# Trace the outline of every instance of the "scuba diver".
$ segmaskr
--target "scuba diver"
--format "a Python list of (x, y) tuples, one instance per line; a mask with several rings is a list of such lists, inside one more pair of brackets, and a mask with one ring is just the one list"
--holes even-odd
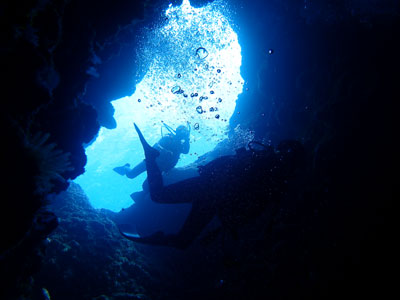
[[(181, 230), (176, 234), (165, 234), (160, 231), (146, 237), (131, 234), (120, 229), (121, 234), (129, 240), (146, 244), (168, 246), (184, 249), (190, 245), (212, 219), (217, 215), (223, 227), (235, 235), (236, 230), (239, 226), (260, 215), (269, 203), (279, 201), (285, 188), (286, 181), (304, 162), (305, 154), (302, 144), (296, 141), (282, 141), (275, 150), (272, 146), (266, 146), (254, 141), (249, 143), (249, 151), (244, 148), (236, 150), (236, 155), (222, 156), (205, 165), (199, 167), (199, 176), (187, 179), (164, 187), (161, 171), (156, 162), (160, 153), (157, 149), (150, 146), (146, 141), (138, 127), (134, 124), (145, 152), (145, 161), (147, 169), (149, 188), (151, 199), (155, 202), (166, 204), (192, 203), (192, 208)], [(264, 150), (254, 150), (254, 143), (264, 147)]]
[[(161, 133), (162, 137), (157, 143), (153, 145), (153, 148), (157, 149), (160, 154), (157, 158), (157, 164), (160, 170), (164, 172), (171, 170), (177, 163), (181, 154), (188, 154), (190, 147), (189, 139), (190, 141), (190, 125), (188, 121), (187, 126), (181, 125), (174, 130), (164, 122), (163, 125), (170, 133), (163, 135), (162, 130), (163, 127), (161, 127)], [(145, 161), (143, 161), (131, 169), (129, 162), (123, 166), (117, 167), (112, 170), (123, 176), (125, 175), (129, 178), (133, 179), (145, 171), (146, 171), (146, 165)]]

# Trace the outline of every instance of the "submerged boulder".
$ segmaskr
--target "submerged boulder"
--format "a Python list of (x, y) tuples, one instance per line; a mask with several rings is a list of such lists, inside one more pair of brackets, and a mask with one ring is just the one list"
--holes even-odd
[(45, 287), (54, 299), (123, 299), (119, 296), (114, 298), (115, 293), (130, 295), (127, 299), (146, 299), (148, 292), (147, 286), (152, 280), (148, 272), (148, 266), (145, 265), (142, 254), (139, 253), (134, 244), (121, 237), (117, 227), (102, 211), (94, 209), (79, 185), (72, 183), (68, 190), (50, 199), (51, 203), (49, 207), (59, 218), (59, 226), (49, 237), (47, 250), (42, 269), (35, 279), (35, 283), (38, 289)]

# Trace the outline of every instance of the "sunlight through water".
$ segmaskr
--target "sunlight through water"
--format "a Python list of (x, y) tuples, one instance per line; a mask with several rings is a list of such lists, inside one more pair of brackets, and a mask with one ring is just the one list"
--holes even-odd
[[(177, 167), (185, 166), (193, 162), (201, 155), (211, 150), (221, 141), (226, 138), (230, 118), (234, 111), (238, 95), (242, 92), (244, 82), (240, 74), (241, 58), (241, 50), (237, 37), (224, 14), (226, 10), (222, 1), (217, 1), (200, 8), (193, 8), (188, 0), (184, 0), (181, 6), (169, 6), (165, 13), (165, 22), (147, 33), (144, 45), (139, 48), (139, 59), (148, 60), (148, 69), (141, 81), (137, 83), (135, 94), (111, 102), (115, 110), (114, 117), (118, 126), (111, 130), (102, 127), (97, 138), (86, 150), (88, 159), (85, 173), (75, 180), (84, 190), (95, 208), (105, 208), (115, 211), (130, 206), (133, 202), (129, 194), (142, 189), (141, 185), (146, 177), (146, 172), (133, 180), (114, 173), (113, 168), (128, 163), (133, 166), (143, 160), (144, 154), (133, 126), (133, 121), (139, 126), (150, 144), (156, 143), (161, 137), (161, 129), (164, 122), (173, 128), (189, 123), (191, 128), (191, 148), (189, 154), (182, 155)], [(168, 133), (164, 126), (163, 134)]]

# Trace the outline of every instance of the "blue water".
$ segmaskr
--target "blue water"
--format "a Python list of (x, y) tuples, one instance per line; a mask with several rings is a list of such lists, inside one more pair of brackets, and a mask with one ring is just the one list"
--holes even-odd
[(223, 1), (217, 1), (200, 8), (193, 8), (188, 0), (184, 0), (181, 6), (169, 6), (164, 15), (168, 21), (162, 25), (155, 25), (143, 39), (147, 41), (140, 48), (139, 58), (149, 61), (149, 67), (142, 80), (136, 84), (136, 92), (129, 97), (114, 100), (112, 104), (115, 110), (114, 117), (118, 126), (114, 129), (101, 128), (96, 140), (86, 148), (87, 162), (85, 173), (74, 181), (81, 185), (95, 208), (106, 208), (116, 212), (133, 204), (130, 194), (142, 190), (142, 184), (146, 176), (146, 172), (134, 179), (118, 175), (112, 168), (129, 163), (132, 167), (143, 160), (144, 156), (136, 133), (133, 127), (133, 121), (139, 126), (150, 144), (156, 143), (166, 131), (163, 122), (174, 128), (180, 125), (191, 125), (191, 146), (189, 154), (182, 155), (177, 167), (184, 167), (194, 162), (199, 156), (212, 150), (216, 145), (227, 137), (229, 120), (234, 112), (238, 95), (242, 92), (244, 82), (240, 72), (242, 57), (237, 35), (232, 28)]

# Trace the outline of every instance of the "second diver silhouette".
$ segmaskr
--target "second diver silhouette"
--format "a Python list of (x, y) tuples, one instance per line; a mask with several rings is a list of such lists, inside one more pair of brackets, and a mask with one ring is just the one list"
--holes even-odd
[(158, 150), (150, 146), (135, 123), (134, 125), (144, 149), (149, 187), (151, 199), (155, 202), (167, 204), (192, 203), (192, 208), (181, 230), (176, 234), (165, 234), (160, 231), (146, 237), (133, 236), (120, 229), (121, 234), (128, 239), (136, 242), (153, 245), (169, 246), (184, 249), (190, 245), (216, 214), (219, 218), (223, 227), (233, 232), (241, 224), (261, 214), (268, 203), (278, 200), (282, 193), (286, 179), (304, 162), (304, 150), (302, 144), (296, 141), (282, 141), (275, 150), (272, 146), (265, 146), (265, 150), (255, 150), (249, 145), (250, 151), (243, 148), (237, 150), (236, 155), (224, 156), (218, 158), (204, 166), (199, 167), (200, 176), (184, 180), (164, 187), (161, 171), (155, 160), (160, 154)]
[[(178, 126), (175, 131), (169, 126), (163, 122), (163, 126), (168, 129), (169, 133), (163, 136), (153, 147), (158, 150), (160, 154), (157, 160), (158, 166), (162, 172), (166, 172), (170, 170), (175, 167), (180, 158), (180, 154), (188, 154), (190, 147), (189, 138), (190, 140), (190, 127), (189, 122), (187, 127), (183, 125)], [(146, 165), (144, 160), (131, 169), (129, 163), (115, 168), (113, 170), (122, 176), (125, 175), (129, 178), (133, 179), (145, 171), (146, 171)]]

